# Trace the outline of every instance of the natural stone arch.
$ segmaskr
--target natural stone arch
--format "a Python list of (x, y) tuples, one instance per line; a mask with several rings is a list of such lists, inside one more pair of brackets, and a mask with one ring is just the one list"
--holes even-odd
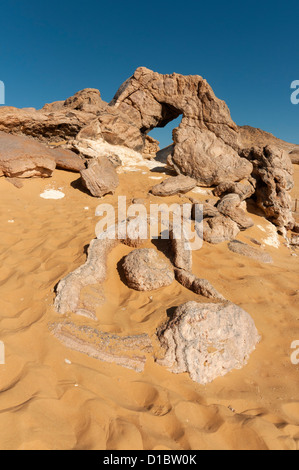
[(111, 102), (109, 106), (127, 115), (135, 126), (139, 128), (141, 133), (145, 135), (155, 127), (163, 127), (182, 114), (181, 124), (173, 131), (174, 149), (169, 161), (173, 165), (177, 172), (193, 177), (202, 185), (209, 186), (218, 184), (225, 181), (238, 181), (249, 176), (252, 170), (252, 164), (245, 159), (240, 158), (237, 152), (239, 145), (239, 137), (238, 128), (232, 120), (227, 105), (216, 97), (212, 89), (204, 79), (198, 75), (186, 76), (178, 74), (164, 75), (152, 71), (144, 67), (139, 67), (133, 76), (122, 85)]

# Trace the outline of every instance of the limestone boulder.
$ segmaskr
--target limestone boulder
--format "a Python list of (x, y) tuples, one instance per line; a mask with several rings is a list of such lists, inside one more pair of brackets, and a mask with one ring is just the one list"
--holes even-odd
[(158, 253), (155, 249), (149, 249), (145, 248), (143, 249), (139, 249), (133, 250), (130, 254), (125, 257), (123, 264), (123, 269), (128, 286), (133, 289), (140, 291), (149, 291), (170, 285), (174, 280), (174, 271), (170, 263), (163, 255)]
[(240, 230), (236, 222), (235, 222), (229, 217), (222, 215), (216, 216), (216, 217), (204, 219), (203, 226), (203, 239), (208, 242), (212, 244), (216, 244), (221, 243), (225, 241), (230, 241), (234, 239), (239, 234)]
[(160, 365), (167, 367), (171, 372), (178, 373), (188, 372), (192, 380), (203, 385), (225, 375), (235, 369), (239, 369), (246, 365), (251, 353), (255, 350), (260, 338), (254, 322), (248, 313), (239, 307), (231, 303), (221, 304), (210, 303), (204, 304), (191, 301), (184, 304), (177, 308), (172, 318), (158, 330), (157, 335), (164, 353), (164, 358), (157, 361)]
[(91, 160), (88, 164), (88, 168), (81, 170), (81, 178), (84, 185), (90, 192), (94, 197), (102, 197), (107, 194), (111, 193), (113, 194), (117, 188), (119, 184), (119, 180), (114, 166), (106, 157), (102, 157), (94, 160)]

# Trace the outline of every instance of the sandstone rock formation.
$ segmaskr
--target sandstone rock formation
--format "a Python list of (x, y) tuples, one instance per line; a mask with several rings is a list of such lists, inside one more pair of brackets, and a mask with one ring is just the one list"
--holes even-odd
[(231, 241), (228, 246), (229, 250), (233, 252), (253, 259), (260, 262), (267, 263), (273, 263), (273, 259), (272, 258), (268, 253), (244, 243), (236, 240)]
[(172, 144), (158, 151), (156, 155), (156, 160), (162, 163), (166, 164), (171, 154), (172, 156), (174, 149), (174, 144)]
[(231, 303), (221, 304), (203, 304), (195, 302), (187, 302), (176, 309), (173, 317), (157, 331), (157, 335), (165, 355), (163, 359), (158, 359), (157, 362), (175, 373), (188, 372), (192, 380), (201, 384), (206, 384), (218, 377), (223, 376), (234, 369), (242, 368), (247, 362), (250, 355), (254, 350), (259, 340), (259, 336), (253, 321), (249, 314), (237, 306)]
[[(280, 227), (292, 228), (293, 223), (288, 192), (293, 184), (289, 156), (295, 161), (299, 146), (286, 143), (263, 131), (246, 126), (238, 127), (232, 120), (227, 105), (215, 96), (211, 88), (203, 78), (197, 75), (184, 76), (179, 74), (164, 75), (152, 71), (142, 66), (120, 87), (110, 104), (103, 102), (99, 91), (94, 89), (84, 89), (64, 101), (45, 105), (41, 110), (0, 107), (0, 131), (12, 134), (23, 134), (48, 143), (60, 143), (60, 154), (55, 157), (57, 167), (84, 172), (80, 158), (97, 159), (106, 156), (119, 164), (122, 152), (127, 160), (132, 151), (141, 158), (153, 158), (158, 149), (158, 142), (147, 134), (155, 127), (162, 127), (182, 114), (182, 122), (173, 132), (173, 144), (157, 153), (157, 159), (167, 160), (177, 174), (194, 179), (199, 186), (217, 186), (215, 192), (220, 198), (230, 193), (239, 194), (241, 201), (253, 196), (264, 210), (267, 218)], [(0, 169), (0, 175), (7, 174), (11, 176), (17, 174), (49, 176), (53, 170), (53, 163), (40, 169), (38, 160), (34, 167), (27, 170), (22, 167), (14, 166), (13, 171)], [(153, 188), (153, 192), (169, 194), (168, 187), (174, 180), (170, 180)], [(76, 151), (77, 156), (63, 154), (63, 148)], [(239, 227), (246, 228), (243, 220)], [(250, 151), (254, 143), (256, 150)]]
[(133, 370), (137, 372), (143, 372), (146, 360), (146, 355), (153, 352), (152, 344), (150, 339), (147, 334), (135, 335), (123, 337), (115, 334), (109, 334), (87, 326), (79, 326), (71, 322), (61, 322), (50, 325), (50, 329), (53, 335), (59, 339), (63, 344), (69, 348), (80, 352), (102, 361), (119, 365)]
[(158, 196), (169, 196), (181, 193), (186, 193), (190, 191), (196, 187), (197, 183), (194, 179), (183, 175), (179, 175), (177, 176), (168, 178), (161, 183), (152, 187), (150, 191), (153, 195)]
[(11, 177), (21, 177), (25, 178), (34, 176), (49, 177), (56, 167), (56, 162), (54, 156), (54, 152), (43, 145), (31, 139), (26, 138), (22, 136), (12, 136), (3, 132), (0, 132), (0, 172), (6, 176)]
[(119, 184), (119, 180), (114, 165), (105, 157), (101, 157), (91, 161), (88, 164), (88, 168), (80, 171), (81, 175), (82, 181), (84, 185), (90, 192), (93, 196), (97, 197), (101, 197), (109, 193), (114, 193)]
[(271, 222), (279, 227), (285, 227), (288, 229), (292, 229), (294, 225), (294, 221), (292, 213), (292, 203), (291, 198), (288, 192), (292, 189), (294, 184), (293, 177), (293, 168), (287, 153), (272, 146), (267, 146), (263, 148), (254, 147), (244, 150), (242, 154), (253, 164), (254, 169), (252, 174), (256, 181), (256, 186), (255, 197), (258, 205), (265, 213), (267, 217)]
[(40, 110), (29, 108), (20, 109), (6, 106), (0, 108), (0, 131), (16, 134), (21, 134), (33, 137), (44, 142), (59, 142), (75, 138), (80, 130), (98, 115), (108, 105), (101, 100), (99, 90), (87, 89), (79, 92), (65, 101), (56, 102), (51, 104), (47, 104)]
[(293, 164), (299, 164), (299, 148), (296, 150), (294, 150), (289, 153), (289, 155)]
[(140, 291), (149, 291), (170, 285), (174, 280), (174, 271), (167, 259), (160, 254), (154, 249), (136, 249), (126, 256), (123, 263), (123, 268), (127, 283), (130, 288)]
[(239, 157), (237, 151), (239, 147), (238, 129), (232, 120), (228, 108), (224, 102), (216, 98), (211, 88), (201, 76), (184, 76), (179, 74), (163, 75), (154, 72), (144, 67), (140, 67), (135, 72), (119, 89), (110, 105), (127, 115), (144, 134), (148, 132), (155, 127), (163, 127), (169, 122), (183, 114), (181, 125), (173, 132), (174, 144), (174, 149), (169, 161), (178, 172), (196, 179), (199, 184), (207, 186), (218, 184), (225, 181), (238, 181), (250, 175), (252, 167), (249, 162)]

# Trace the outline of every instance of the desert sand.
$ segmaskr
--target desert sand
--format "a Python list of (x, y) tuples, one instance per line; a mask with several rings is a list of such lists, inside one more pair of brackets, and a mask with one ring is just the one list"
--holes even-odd
[[(117, 196), (126, 194), (128, 198), (147, 198), (148, 202), (156, 199), (147, 193), (150, 188), (167, 177), (158, 171), (142, 167), (120, 173), (120, 185), (113, 196), (108, 194), (103, 201), (89, 195), (78, 182), (78, 174), (56, 170), (50, 179), (33, 178), (22, 181), (24, 187), (18, 188), (0, 177), (0, 250), (1, 264), (0, 287), (0, 339), (5, 343), (6, 364), (0, 366), (0, 449), (178, 449), (299, 449), (299, 419), (298, 366), (291, 363), (292, 341), (299, 340), (298, 289), (298, 257), (285, 244), (285, 240), (273, 233), (272, 227), (262, 214), (253, 213), (254, 227), (238, 235), (237, 239), (255, 246), (251, 239), (259, 240), (274, 260), (273, 264), (264, 264), (230, 252), (225, 242), (214, 246), (204, 243), (203, 249), (193, 252), (193, 273), (209, 280), (227, 299), (243, 308), (251, 315), (261, 336), (261, 341), (243, 369), (235, 370), (205, 386), (193, 382), (187, 374), (173, 374), (157, 364), (149, 354), (144, 372), (138, 373), (116, 365), (106, 363), (67, 348), (52, 335), (50, 325), (64, 318), (55, 312), (53, 305), (57, 282), (86, 261), (85, 248), (95, 236), (96, 208), (101, 202), (117, 204)], [(101, 331), (123, 335), (146, 333), (153, 336), (158, 326), (167, 319), (167, 310), (190, 300), (200, 301), (198, 296), (175, 282), (171, 286), (151, 292), (138, 292), (128, 288), (121, 278), (116, 264), (133, 249), (120, 244), (109, 256), (107, 280), (104, 289), (107, 301), (97, 309), (97, 322), (70, 313), (65, 317), (79, 325), (97, 326)], [(191, 196), (203, 201), (208, 195), (191, 192), (185, 195), (164, 198), (163, 202), (188, 202)], [(66, 195), (60, 199), (45, 199), (39, 196), (47, 190), (55, 190)], [(299, 199), (299, 167), (294, 165), (296, 186), (291, 195)], [(154, 246), (149, 240), (145, 246)]]

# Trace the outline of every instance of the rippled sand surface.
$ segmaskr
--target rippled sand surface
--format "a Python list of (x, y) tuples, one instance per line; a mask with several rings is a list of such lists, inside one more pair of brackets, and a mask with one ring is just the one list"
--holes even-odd
[[(204, 244), (203, 248), (193, 254), (194, 272), (210, 281), (228, 299), (245, 309), (253, 317), (262, 339), (246, 367), (204, 386), (192, 382), (187, 374), (174, 375), (155, 363), (149, 354), (144, 373), (138, 373), (113, 364), (108, 364), (67, 348), (50, 333), (49, 325), (64, 318), (81, 325), (87, 325), (105, 332), (126, 335), (146, 333), (153, 335), (156, 329), (167, 317), (167, 310), (189, 300), (198, 300), (197, 296), (175, 282), (169, 287), (149, 293), (130, 290), (121, 280), (116, 264), (132, 249), (120, 244), (109, 256), (107, 281), (104, 286), (107, 302), (97, 309), (97, 322), (71, 314), (62, 317), (53, 310), (54, 287), (61, 278), (85, 262), (85, 249), (95, 235), (95, 210), (100, 201), (116, 204), (118, 194), (132, 197), (146, 197), (148, 189), (158, 182), (150, 178), (160, 176), (156, 173), (143, 170), (120, 174), (121, 184), (114, 196), (108, 196), (101, 201), (91, 197), (80, 189), (77, 174), (58, 171), (49, 180), (33, 179), (24, 181), (24, 188), (18, 189), (0, 177), (0, 338), (5, 344), (6, 364), (0, 366), (0, 449), (295, 449), (299, 449), (299, 366), (291, 363), (291, 343), (299, 338), (299, 322), (298, 257), (292, 255), (279, 237), (280, 247), (264, 246), (274, 259), (273, 265), (265, 265), (230, 252), (226, 243), (215, 246)], [(251, 244), (250, 238), (272, 241), (269, 225), (261, 216), (254, 214), (255, 227), (239, 235), (237, 239)], [(66, 194), (62, 199), (44, 199), (39, 196), (46, 190), (55, 190)], [(163, 199), (163, 202), (188, 201), (187, 197)], [(188, 193), (202, 201), (206, 196), (196, 193)], [(299, 183), (298, 166), (295, 180)], [(292, 195), (299, 198), (297, 188)]]

